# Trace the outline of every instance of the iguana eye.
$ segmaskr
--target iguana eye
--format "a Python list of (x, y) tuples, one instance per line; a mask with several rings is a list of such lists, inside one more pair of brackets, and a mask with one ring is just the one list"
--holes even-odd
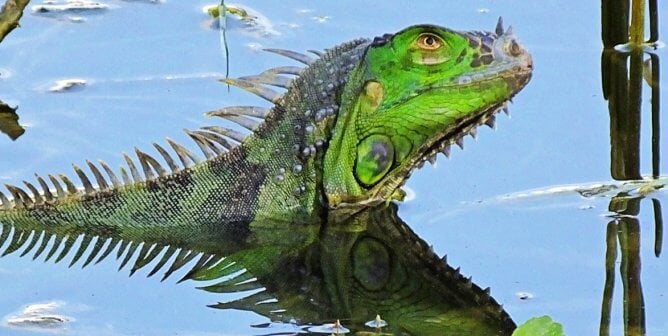
[(444, 44), (440, 37), (434, 34), (430, 33), (425, 33), (418, 36), (417, 44), (421, 49), (428, 50), (435, 50), (439, 48)]

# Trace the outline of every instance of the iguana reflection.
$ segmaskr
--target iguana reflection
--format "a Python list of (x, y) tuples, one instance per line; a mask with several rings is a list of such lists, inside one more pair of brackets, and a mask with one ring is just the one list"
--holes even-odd
[(363, 324), (379, 314), (388, 324), (384, 331), (401, 334), (428, 335), (510, 335), (515, 328), (514, 323), (500, 305), (484, 291), (438, 257), (397, 215), (397, 205), (391, 204), (362, 211), (342, 221), (332, 219), (309, 225), (292, 226), (263, 223), (249, 227), (243, 223), (226, 225), (222, 232), (219, 227), (194, 227), (168, 230), (157, 227), (137, 229), (88, 228), (82, 225), (50, 227), (25, 227), (20, 224), (3, 224), (0, 240), (3, 255), (14, 252), (59, 261), (67, 257), (70, 265), (78, 264), (86, 265), (116, 256), (124, 268), (133, 259), (131, 273), (146, 267), (150, 276), (161, 270), (166, 278), (186, 266), (192, 267), (181, 280), (207, 281), (199, 288), (214, 293), (235, 293), (249, 291), (253, 293), (240, 299), (214, 304), (213, 308), (250, 310), (276, 321), (294, 320), (305, 328), (340, 319), (345, 326), (353, 330), (370, 329)]

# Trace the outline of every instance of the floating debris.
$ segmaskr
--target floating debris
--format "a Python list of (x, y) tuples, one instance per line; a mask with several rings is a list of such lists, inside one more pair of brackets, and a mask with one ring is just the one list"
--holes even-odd
[[(226, 4), (227, 16), (228, 20), (227, 25), (227, 30), (238, 29), (258, 37), (268, 37), (282, 35), (275, 30), (271, 21), (264, 15), (258, 11), (247, 6), (243, 6), (238, 4)], [(203, 8), (203, 12), (210, 16), (210, 20), (208, 22), (208, 26), (213, 29), (219, 29), (219, 22), (220, 10), (218, 5), (208, 5)]]
[(0, 132), (4, 133), (9, 136), (13, 140), (15, 140), (22, 135), (25, 131), (25, 129), (19, 125), (18, 120), (19, 118), (16, 112), (17, 107), (13, 108), (6, 104), (0, 101)]
[(257, 43), (250, 42), (252, 43), (246, 43), (246, 47), (248, 47), (251, 51), (256, 52), (262, 51), (263, 47), (264, 48), (261, 44)]
[(11, 70), (4, 68), (0, 68), (0, 80), (5, 79), (12, 77), (13, 74)]
[(517, 292), (515, 295), (521, 300), (530, 300), (534, 298), (534, 294), (533, 294), (529, 292)]
[(386, 321), (382, 320), (379, 314), (377, 314), (375, 319), (367, 322), (365, 324), (367, 327), (374, 328), (376, 329), (385, 327), (388, 325)]
[(74, 318), (57, 313), (65, 304), (59, 301), (54, 301), (50, 302), (32, 304), (27, 306), (17, 313), (7, 317), (3, 320), (3, 324), (7, 327), (18, 329), (23, 329), (29, 331), (38, 331), (61, 332), (65, 331), (69, 322), (74, 321)]
[(319, 23), (325, 23), (331, 19), (331, 17), (327, 15), (323, 15), (319, 16), (313, 16), (312, 19)]
[(334, 323), (326, 324), (319, 326), (314, 326), (307, 329), (309, 332), (333, 335), (338, 335), (345, 334), (350, 332), (350, 330), (346, 328), (341, 324), (339, 320)]
[(77, 90), (83, 89), (88, 82), (84, 79), (80, 79), (75, 78), (71, 79), (67, 79), (61, 80), (56, 81), (55, 85), (48, 89), (51, 92), (58, 92), (56, 93), (65, 92), (69, 92)]
[(109, 5), (103, 3), (85, 0), (68, 0), (63, 3), (58, 3), (54, 1), (47, 1), (42, 4), (33, 6), (31, 7), (33, 14), (46, 14), (51, 15), (77, 13), (85, 13), (105, 11), (110, 8)]
[(79, 16), (72, 16), (68, 18), (69, 21), (75, 23), (82, 23), (86, 21), (86, 18)]
[(487, 13), (488, 13), (491, 11), (487, 8), (479, 8), (477, 11), (477, 12), (482, 14)]

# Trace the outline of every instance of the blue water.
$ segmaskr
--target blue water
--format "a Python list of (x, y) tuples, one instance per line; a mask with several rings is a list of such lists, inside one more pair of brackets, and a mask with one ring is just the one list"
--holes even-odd
[[(237, 24), (229, 27), (230, 76), (250, 75), (273, 66), (291, 64), (289, 60), (256, 50), (260, 46), (298, 50), (321, 49), (355, 38), (379, 35), (418, 23), (435, 23), (460, 30), (479, 29), (492, 30), (499, 15), (504, 17), (534, 57), (535, 76), (511, 106), (512, 118), (499, 117), (496, 131), (481, 128), (477, 142), (467, 137), (464, 151), (454, 150), (450, 160), (440, 156), (435, 170), (428, 165), (412, 176), (408, 184), (417, 196), (400, 207), (400, 216), (424, 239), (482, 287), (490, 286), (493, 294), (518, 324), (534, 316), (548, 315), (563, 324), (569, 335), (597, 335), (603, 289), (608, 198), (585, 199), (573, 193), (499, 201), (499, 196), (530, 189), (610, 180), (610, 145), (608, 109), (601, 90), (600, 4), (595, 1), (395, 1), (331, 1), (314, 4), (308, 1), (254, 1), (243, 4), (265, 15), (272, 25), (261, 32), (251, 32)], [(262, 104), (259, 99), (241, 91), (227, 88), (216, 80), (226, 73), (217, 30), (212, 29), (201, 9), (211, 2), (193, 1), (144, 2), (136, 1), (108, 1), (109, 9), (93, 13), (73, 13), (86, 21), (74, 23), (68, 15), (45, 16), (27, 12), (18, 28), (0, 46), (0, 99), (19, 108), (20, 120), (28, 131), (15, 142), (0, 136), (0, 183), (19, 183), (36, 173), (71, 172), (71, 162), (82, 166), (86, 159), (103, 159), (114, 167), (122, 163), (121, 151), (146, 148), (168, 136), (180, 143), (190, 143), (181, 130), (211, 124), (201, 113), (227, 105)], [(224, 299), (195, 289), (193, 284), (135, 276), (128, 279), (126, 271), (116, 273), (117, 264), (108, 261), (83, 270), (11, 256), (0, 259), (0, 317), (13, 314), (29, 303), (61, 301), (60, 312), (76, 320), (68, 325), (68, 335), (240, 335), (264, 333), (250, 325), (267, 322), (267, 318), (247, 312), (209, 309), (204, 306)], [(642, 276), (648, 335), (668, 335), (667, 257), (653, 256), (654, 224), (650, 201), (643, 200), (640, 213)], [(642, 174), (651, 173), (649, 123), (643, 123), (640, 154)], [(613, 304), (612, 335), (622, 335), (621, 281), (618, 277)], [(48, 91), (58, 79), (81, 78), (88, 82), (83, 89), (57, 93)], [(29, 332), (0, 327), (0, 334), (23, 335)], [(520, 301), (517, 292), (529, 292), (534, 298)], [(659, 192), (652, 196), (666, 203), (666, 193)], [(664, 5), (658, 17), (668, 17)], [(659, 36), (668, 34), (664, 23)], [(657, 51), (665, 60), (666, 48)], [(642, 119), (649, 120), (648, 106)], [(645, 87), (644, 103), (650, 100)], [(665, 159), (660, 170), (668, 169)]]

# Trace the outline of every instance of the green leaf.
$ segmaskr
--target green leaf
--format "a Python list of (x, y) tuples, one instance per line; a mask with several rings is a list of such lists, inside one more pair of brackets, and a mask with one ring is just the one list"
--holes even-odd
[(562, 325), (558, 323), (553, 321), (549, 316), (543, 316), (530, 319), (520, 326), (513, 332), (512, 336), (565, 336), (565, 334)]

